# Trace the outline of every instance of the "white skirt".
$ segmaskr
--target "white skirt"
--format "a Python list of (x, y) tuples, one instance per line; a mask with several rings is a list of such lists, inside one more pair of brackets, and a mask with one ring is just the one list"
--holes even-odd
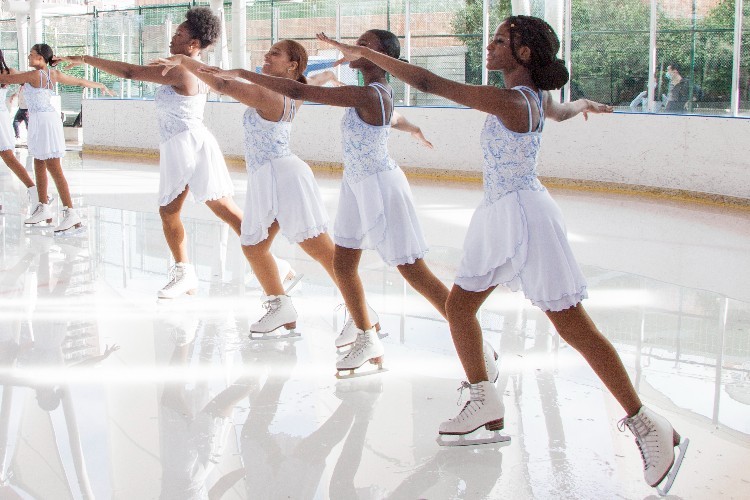
[(0, 151), (11, 150), (15, 149), (15, 135), (12, 126), (12, 119), (7, 109), (0, 109)]
[(246, 200), (241, 230), (241, 244), (245, 246), (254, 245), (268, 238), (268, 229), (276, 219), (282, 234), (292, 243), (298, 243), (328, 231), (329, 219), (323, 203), (320, 191), (309, 165), (294, 155), (268, 161), (264, 166), (248, 172)]
[(479, 292), (497, 285), (504, 285), (515, 291), (523, 290), (525, 296), (544, 311), (560, 311), (574, 306), (587, 296), (587, 285), (568, 243), (565, 226), (560, 209), (546, 190), (540, 191), (523, 190), (511, 193), (488, 205), (482, 204), (475, 212), (470, 223), (464, 244), (463, 255), (457, 274), (455, 283), (466, 291)]
[(344, 175), (342, 183), (337, 214), (334, 226), (334, 237), (336, 245), (353, 249), (375, 249), (387, 264), (394, 266), (405, 264), (411, 264), (424, 257), (428, 250), (416, 213), (410, 187), (403, 172), (399, 167), (391, 170), (376, 173), (365, 178), (358, 182), (350, 184)]
[(55, 158), (62, 158), (65, 153), (65, 144), (62, 120), (59, 112), (55, 111), (47, 112), (29, 112), (29, 118), (27, 140), (27, 144), (30, 155), (34, 158), (40, 160), (45, 160)]
[(223, 155), (215, 138), (204, 126), (185, 131), (160, 144), (160, 169), (159, 202), (160, 206), (166, 206), (176, 198), (189, 186), (191, 195), (195, 201), (200, 203), (232, 196), (234, 192), (233, 185)]

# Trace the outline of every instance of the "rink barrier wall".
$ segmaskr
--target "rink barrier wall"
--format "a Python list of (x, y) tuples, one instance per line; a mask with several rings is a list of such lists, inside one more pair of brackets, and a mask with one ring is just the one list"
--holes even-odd
[[(565, 123), (546, 122), (542, 149), (539, 161), (539, 175), (548, 185), (567, 188), (624, 192), (750, 207), (750, 156), (746, 152), (750, 130), (750, 119), (716, 117), (616, 113), (607, 115), (590, 115), (588, 122), (580, 115)], [(420, 126), (435, 148), (430, 150), (408, 134), (395, 131), (391, 134), (390, 149), (392, 156), (410, 176), (472, 182), (481, 181), (482, 153), (479, 144), (479, 135), (487, 114), (464, 108), (399, 107), (401, 114)], [(153, 101), (146, 100), (96, 99), (84, 101), (83, 145), (85, 151), (145, 155), (158, 154), (159, 136)], [(340, 170), (341, 146), (340, 122), (344, 108), (307, 104), (298, 112), (292, 137), (292, 149), (315, 169)], [(206, 107), (204, 124), (214, 133), (231, 166), (241, 165), (244, 157), (242, 119), (246, 106), (231, 102), (209, 102)]]

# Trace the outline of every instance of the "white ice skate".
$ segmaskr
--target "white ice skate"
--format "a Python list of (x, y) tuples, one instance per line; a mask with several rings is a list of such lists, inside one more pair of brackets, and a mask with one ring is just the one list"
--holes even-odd
[(279, 275), (286, 295), (297, 285), (304, 275), (303, 273), (296, 273), (289, 262), (272, 255), (277, 265), (279, 271)]
[[(376, 373), (383, 370), (384, 347), (377, 334), (375, 328), (364, 331), (362, 330), (357, 330), (357, 337), (350, 351), (336, 363), (337, 372), (336, 378), (348, 378), (372, 373)], [(368, 362), (377, 365), (378, 369), (374, 371), (363, 373), (355, 373), (356, 370)]]
[[(689, 443), (689, 439), (682, 439), (667, 420), (646, 407), (642, 406), (638, 413), (632, 417), (623, 418), (618, 425), (619, 429), (623, 432), (626, 425), (634, 436), (642, 456), (644, 468), (644, 479), (650, 486), (655, 487), (661, 496), (667, 495), (677, 475)], [(679, 447), (679, 454), (675, 460), (674, 447)]]
[[(348, 314), (348, 310), (345, 309), (345, 317), (349, 316), (344, 325), (339, 335), (334, 342), (337, 350), (352, 344), (356, 341), (358, 329), (357, 328), (352, 317)], [(379, 338), (384, 338), (388, 334), (379, 334), (381, 328), (378, 315), (368, 304), (367, 307), (369, 319)]]
[[(276, 296), (268, 296), (263, 306), (266, 310), (265, 314), (261, 319), (250, 326), (250, 340), (275, 340), (299, 337), (300, 334), (295, 330), (297, 317), (297, 313), (292, 303), (291, 298), (287, 295), (280, 295)], [(286, 333), (279, 335), (268, 335), (282, 327), (286, 328)]]
[[(497, 443), (509, 441), (511, 437), (499, 433), (504, 429), (504, 413), (505, 409), (494, 385), (487, 380), (474, 384), (463, 382), (460, 391), (466, 388), (470, 388), (470, 397), (459, 414), (454, 418), (442, 423), (439, 428), (438, 444), (442, 446), (458, 446)], [(482, 427), (493, 433), (489, 436), (467, 439), (466, 435), (473, 433)], [(446, 436), (457, 436), (457, 439), (446, 438)]]
[(54, 231), (54, 236), (71, 236), (75, 234), (78, 234), (84, 230), (80, 216), (77, 213), (73, 208), (63, 207), (62, 215), (62, 219)]
[(158, 292), (159, 299), (173, 299), (184, 294), (192, 295), (197, 292), (198, 284), (198, 279), (193, 265), (186, 263), (176, 263), (169, 271), (169, 281), (165, 287)]
[(35, 207), (30, 217), (25, 220), (24, 225), (31, 226), (45, 222), (49, 225), (52, 223), (52, 212), (49, 204), (38, 202)]
[[(39, 202), (38, 192), (35, 184), (34, 186), (28, 187), (27, 190), (28, 198), (28, 202), (30, 206), (35, 207)], [(48, 198), (48, 205), (51, 201), (51, 198)]]
[(494, 384), (498, 380), (499, 376), (499, 371), (497, 365), (497, 361), (499, 356), (492, 346), (488, 341), (484, 340), (483, 343), (483, 352), (486, 369), (489, 381)]

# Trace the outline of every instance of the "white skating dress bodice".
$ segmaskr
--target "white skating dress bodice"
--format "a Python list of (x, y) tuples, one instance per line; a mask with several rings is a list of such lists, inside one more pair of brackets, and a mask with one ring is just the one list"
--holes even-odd
[(7, 107), (6, 102), (7, 97), (8, 87), (0, 87), (0, 112), (7, 112), (9, 111)]
[(258, 169), (271, 160), (293, 155), (290, 145), (292, 121), (296, 113), (296, 107), (294, 100), (284, 97), (284, 111), (281, 118), (277, 121), (270, 121), (261, 117), (255, 108), (249, 107), (243, 116), (245, 157), (248, 170), (253, 171)]
[[(355, 183), (373, 174), (397, 168), (397, 163), (388, 155), (388, 139), (390, 132), (390, 116), (393, 111), (392, 90), (376, 82), (368, 85), (376, 90), (380, 100), (382, 115), (382, 125), (378, 126), (369, 124), (363, 121), (358, 115), (355, 108), (347, 108), (341, 123), (343, 156), (344, 164), (344, 174), (349, 182)], [(387, 117), (381, 92), (386, 92), (391, 98), (391, 110)]]
[(51, 99), (54, 95), (53, 86), (50, 75), (49, 68), (47, 71), (39, 70), (40, 76), (40, 87), (34, 87), (27, 83), (24, 84), (24, 91), (29, 112), (33, 113), (44, 112), (55, 112), (56, 110), (52, 104)]
[[(490, 204), (511, 192), (522, 190), (543, 191), (544, 187), (537, 178), (537, 158), (541, 143), (543, 124), (544, 119), (541, 95), (526, 87), (513, 87), (522, 92), (527, 92), (537, 96), (537, 102), (540, 115), (539, 125), (535, 130), (523, 133), (517, 133), (507, 129), (496, 115), (488, 115), (480, 136), (480, 142), (484, 159), (483, 173), (484, 195), (485, 204)], [(531, 130), (531, 114), (529, 114), (530, 128)]]
[(171, 85), (162, 85), (156, 90), (154, 99), (161, 140), (164, 143), (176, 135), (191, 129), (203, 127), (203, 117), (207, 96), (207, 87), (201, 81), (199, 93), (193, 96), (179, 95)]

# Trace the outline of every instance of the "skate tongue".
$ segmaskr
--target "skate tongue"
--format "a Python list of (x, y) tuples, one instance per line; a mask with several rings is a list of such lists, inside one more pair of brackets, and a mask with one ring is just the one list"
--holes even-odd
[(462, 381), (461, 385), (460, 386), (457, 390), (459, 393), (458, 399), (456, 404), (458, 405), (456, 406), (460, 406), (464, 389), (471, 389), (471, 384), (467, 381)]

